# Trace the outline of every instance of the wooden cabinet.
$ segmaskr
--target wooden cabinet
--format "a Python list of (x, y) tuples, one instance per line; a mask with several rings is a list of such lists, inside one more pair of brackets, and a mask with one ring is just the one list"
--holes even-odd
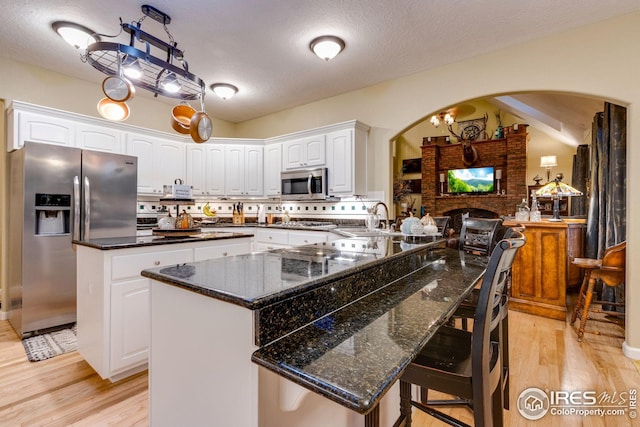
[(326, 139), (325, 134), (320, 134), (283, 142), (283, 169), (287, 170), (313, 167), (326, 165)]
[[(577, 257), (582, 257), (584, 252), (584, 237), (586, 229), (586, 220), (566, 220), (562, 222), (524, 222), (526, 243), (519, 251), (513, 263), (510, 308), (516, 310), (561, 320), (566, 320), (566, 287), (581, 283), (581, 270), (572, 264), (572, 260)], [(516, 225), (511, 221), (504, 221), (505, 226)]]
[[(540, 211), (541, 215), (553, 215), (553, 199), (549, 197), (542, 197), (536, 196)], [(559, 216), (568, 216), (568, 206), (569, 204), (568, 199), (569, 198), (565, 197), (559, 200)], [(528, 186), (529, 205), (531, 208), (532, 200), (532, 193), (538, 190), (544, 186), (542, 185), (534, 185), (532, 186)]]
[(145, 368), (148, 361), (150, 329), (150, 303), (149, 292), (151, 280), (140, 276), (143, 269), (251, 252), (252, 237), (236, 239), (117, 249), (113, 250), (100, 250), (81, 245), (77, 245), (77, 296), (78, 350), (101, 377), (115, 381), (133, 374)]

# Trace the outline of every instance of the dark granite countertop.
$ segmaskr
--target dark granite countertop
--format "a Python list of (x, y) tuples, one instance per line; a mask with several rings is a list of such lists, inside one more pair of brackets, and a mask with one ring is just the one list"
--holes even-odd
[(470, 255), (453, 249), (442, 248), (434, 250), (423, 250), (419, 255), (422, 263), (413, 273), (397, 280), (336, 311), (331, 312), (307, 325), (257, 350), (252, 357), (253, 361), (300, 385), (355, 411), (365, 413), (371, 410), (397, 379), (408, 364), (480, 279), (486, 267), (487, 257)]
[(101, 250), (106, 250), (121, 249), (135, 247), (151, 246), (171, 244), (175, 244), (227, 239), (232, 239), (246, 237), (252, 237), (252, 234), (247, 234), (231, 232), (209, 232), (205, 233), (201, 233), (186, 237), (141, 236), (135, 236), (91, 239), (86, 241), (80, 241), (74, 240), (73, 243), (77, 245), (85, 246)]
[[(167, 267), (160, 267), (143, 270), (141, 275), (152, 279), (255, 310), (305, 293), (319, 287), (326, 286), (341, 278), (389, 261), (389, 259), (403, 257), (426, 246), (422, 245), (410, 245), (398, 241), (391, 237), (375, 237), (366, 239), (351, 238), (335, 240), (331, 242), (314, 244), (189, 263)], [(443, 242), (434, 238), (429, 245)]]

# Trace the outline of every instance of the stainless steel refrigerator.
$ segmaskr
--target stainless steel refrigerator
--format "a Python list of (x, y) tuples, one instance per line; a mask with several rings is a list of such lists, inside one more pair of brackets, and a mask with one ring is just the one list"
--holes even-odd
[(76, 255), (72, 241), (112, 237), (136, 236), (137, 157), (44, 144), (26, 142), (22, 149), (9, 153), (10, 173), (8, 281), (9, 299), (9, 320), (16, 332), (23, 337), (47, 331), (54, 327), (76, 322)]

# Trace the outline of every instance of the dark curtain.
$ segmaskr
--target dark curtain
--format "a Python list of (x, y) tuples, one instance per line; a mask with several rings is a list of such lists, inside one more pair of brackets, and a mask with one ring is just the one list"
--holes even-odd
[(570, 215), (573, 216), (586, 217), (587, 213), (587, 202), (589, 193), (588, 189), (589, 177), (589, 164), (590, 152), (589, 145), (585, 144), (578, 146), (573, 159), (572, 178), (571, 186), (582, 192), (583, 196), (570, 197)]
[[(606, 248), (626, 240), (626, 108), (609, 103), (605, 103), (603, 112), (596, 115), (593, 124), (591, 151), (589, 199), (585, 255), (590, 258), (602, 258)], [(620, 286), (614, 290), (605, 285), (600, 299), (611, 301), (622, 301), (624, 297), (624, 287)]]

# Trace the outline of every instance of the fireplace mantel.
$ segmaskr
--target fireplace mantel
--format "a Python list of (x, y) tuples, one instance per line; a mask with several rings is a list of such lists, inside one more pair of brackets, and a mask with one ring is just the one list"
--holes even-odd
[(526, 125), (521, 125), (517, 132), (508, 132), (505, 138), (501, 139), (472, 142), (479, 155), (477, 163), (469, 167), (492, 167), (503, 172), (500, 187), (506, 194), (474, 195), (443, 195), (440, 191), (440, 173), (446, 176), (449, 169), (456, 169), (465, 168), (462, 155), (462, 143), (451, 144), (443, 143), (422, 145), (422, 204), (432, 216), (440, 216), (445, 212), (457, 209), (474, 208), (484, 209), (495, 212), (499, 215), (513, 215), (517, 204), (527, 197), (526, 174), (526, 148), (528, 135), (526, 131)]

